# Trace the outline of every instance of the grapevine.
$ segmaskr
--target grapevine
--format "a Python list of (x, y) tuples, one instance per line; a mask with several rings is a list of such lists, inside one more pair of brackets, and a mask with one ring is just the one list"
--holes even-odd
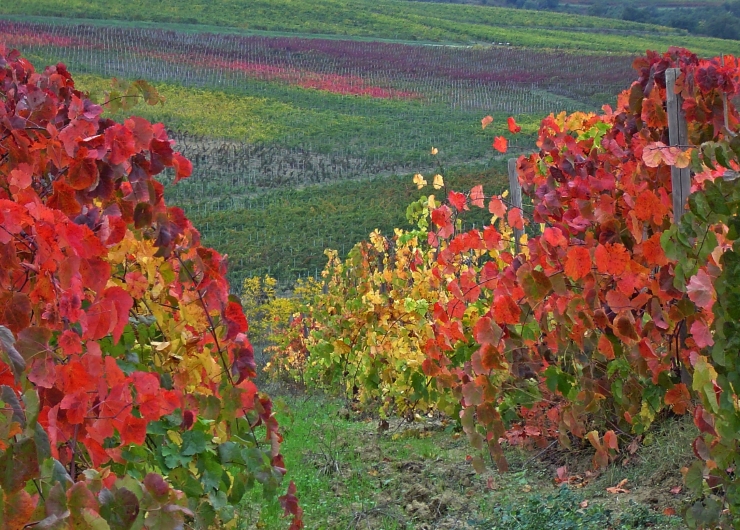
[[(176, 181), (189, 177), (193, 166), (175, 150), (163, 126), (134, 116), (119, 124), (101, 116), (103, 110), (79, 91), (63, 63), (38, 72), (18, 52), (0, 48), (0, 266), (0, 470), (0, 513), (3, 528), (18, 529), (35, 525), (58, 528), (178, 528), (186, 522), (202, 528), (235, 519), (234, 506), (257, 481), (268, 495), (276, 492), (286, 471), (279, 449), (281, 438), (269, 398), (257, 391), (252, 347), (246, 335), (248, 326), (238, 299), (229, 296), (225, 257), (201, 245), (199, 233), (179, 208), (166, 206), (158, 175), (171, 171)], [(157, 91), (141, 80), (124, 86), (118, 96), (109, 95), (110, 104), (128, 105), (136, 98), (158, 103)], [(303, 527), (293, 484), (281, 501), (292, 521), (291, 529)]]

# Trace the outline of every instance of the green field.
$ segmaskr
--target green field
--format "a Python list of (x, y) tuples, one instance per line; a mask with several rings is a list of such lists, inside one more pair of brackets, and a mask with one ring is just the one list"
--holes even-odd
[(7, 3), (0, 7), (0, 14), (8, 15), (70, 17), (77, 19), (97, 19), (207, 25), (252, 30), (369, 37), (415, 41), (506, 43), (519, 46), (630, 53), (641, 53), (648, 49), (664, 50), (671, 46), (685, 46), (702, 55), (715, 55), (722, 52), (738, 54), (740, 43), (702, 37), (691, 37), (682, 31), (664, 27), (612, 19), (557, 13), (476, 6), (390, 0), (355, 0), (350, 3), (339, 0), (217, 0), (196, 5), (186, 0), (164, 0), (157, 3), (154, 10), (149, 2), (138, 1), (27, 0), (17, 4)]

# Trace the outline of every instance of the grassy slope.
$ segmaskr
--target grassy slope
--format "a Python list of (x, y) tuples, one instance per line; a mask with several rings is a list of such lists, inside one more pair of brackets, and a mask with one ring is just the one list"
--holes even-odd
[(351, 3), (340, 0), (216, 0), (205, 3), (195, 3), (190, 0), (162, 0), (154, 6), (143, 0), (26, 0), (21, 3), (5, 3), (0, 6), (0, 15), (30, 15), (203, 24), (258, 30), (285, 31), (412, 40), (467, 42), (506, 42), (521, 46), (640, 53), (647, 49), (665, 49), (673, 45), (689, 47), (699, 54), (740, 53), (740, 43), (707, 38), (690, 37), (669, 28), (594, 17), (490, 7), (381, 0), (355, 0)]

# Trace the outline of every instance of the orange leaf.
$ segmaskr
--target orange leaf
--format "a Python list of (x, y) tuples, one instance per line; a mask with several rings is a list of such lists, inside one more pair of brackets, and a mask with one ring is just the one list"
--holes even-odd
[(609, 360), (613, 360), (615, 357), (613, 346), (611, 342), (606, 335), (601, 335), (598, 342), (598, 348), (601, 353)]
[(658, 224), (667, 211), (656, 194), (652, 190), (646, 189), (639, 194), (636, 199), (634, 211), (638, 219), (645, 221), (652, 219)]
[(516, 229), (523, 230), (524, 228), (524, 224), (520, 208), (511, 208), (508, 212), (507, 219), (508, 223), (511, 227)]
[(175, 152), (172, 159), (176, 174), (173, 183), (176, 183), (182, 180), (191, 176), (193, 167), (191, 162), (183, 156), (178, 152)]
[(691, 397), (687, 387), (684, 383), (679, 383), (667, 391), (664, 399), (665, 403), (670, 406), (676, 414), (683, 415), (691, 403)]
[(561, 247), (566, 248), (568, 243), (567, 239), (565, 238), (561, 229), (556, 227), (547, 227), (543, 233), (543, 237), (548, 244), (553, 247)]
[(507, 208), (503, 201), (500, 198), (492, 197), (489, 203), (489, 212), (498, 217), (503, 218), (506, 212)]
[(483, 191), (483, 185), (477, 185), (471, 189), (470, 194), (470, 198), (471, 204), (480, 208), (484, 208), (484, 201), (485, 197)]
[(624, 487), (628, 481), (628, 479), (623, 479), (614, 487), (605, 488), (607, 492), (613, 494), (625, 493), (629, 493), (629, 490), (624, 488)]
[(663, 102), (659, 94), (659, 91), (655, 90), (650, 92), (650, 97), (644, 99), (643, 101), (641, 118), (650, 127), (658, 128), (668, 126), (667, 114), (663, 106)]
[(660, 242), (661, 233), (656, 233), (642, 243), (642, 254), (648, 265), (662, 266), (668, 263), (668, 261)]
[(488, 115), (489, 116), (485, 116), (481, 121), (482, 127), (484, 129), (494, 121), (492, 116)]
[(126, 417), (120, 433), (121, 441), (121, 445), (126, 445), (130, 444), (143, 445), (146, 438), (146, 432), (147, 420), (142, 418), (137, 418), (130, 415)]
[(517, 134), (521, 131), (521, 127), (519, 126), (518, 125), (513, 117), (509, 117), (508, 120), (508, 127), (509, 131), (513, 134)]
[(508, 149), (508, 142), (506, 138), (502, 136), (499, 136), (494, 139), (493, 146), (496, 150), (502, 153), (506, 153)]
[(610, 430), (605, 433), (603, 438), (605, 446), (610, 449), (618, 450), (618, 440), (616, 435), (613, 430)]
[(599, 272), (616, 276), (622, 274), (625, 270), (630, 260), (630, 257), (625, 247), (621, 243), (615, 244), (609, 243), (606, 245), (599, 244), (596, 249), (594, 255), (596, 266)]
[(521, 312), (521, 308), (511, 296), (507, 295), (499, 295), (494, 298), (493, 316), (496, 322), (500, 324), (518, 324)]
[(573, 280), (577, 280), (587, 275), (591, 270), (591, 257), (589, 252), (585, 247), (579, 246), (574, 246), (567, 252), (564, 270), (565, 274)]
[(615, 335), (628, 345), (635, 344), (640, 338), (636, 331), (634, 324), (635, 322), (632, 312), (628, 310), (629, 311), (622, 311), (615, 317), (613, 325)]

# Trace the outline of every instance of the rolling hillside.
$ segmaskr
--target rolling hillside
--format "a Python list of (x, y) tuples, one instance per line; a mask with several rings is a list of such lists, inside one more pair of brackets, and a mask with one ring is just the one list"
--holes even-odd
[(249, 31), (270, 31), (423, 41), (476, 43), (508, 43), (519, 46), (595, 51), (641, 53), (648, 49), (665, 49), (675, 45), (688, 47), (700, 54), (739, 53), (740, 44), (710, 38), (690, 37), (683, 31), (665, 27), (619, 20), (559, 13), (467, 5), (435, 4), (394, 0), (354, 0), (350, 2), (339, 0), (216, 0), (206, 3), (194, 3), (187, 0), (162, 0), (153, 8), (149, 1), (103, 0), (25, 0), (20, 3), (4, 3), (0, 8), (0, 15), (27, 15), (142, 22), (171, 23), (183, 25), (195, 24)]

